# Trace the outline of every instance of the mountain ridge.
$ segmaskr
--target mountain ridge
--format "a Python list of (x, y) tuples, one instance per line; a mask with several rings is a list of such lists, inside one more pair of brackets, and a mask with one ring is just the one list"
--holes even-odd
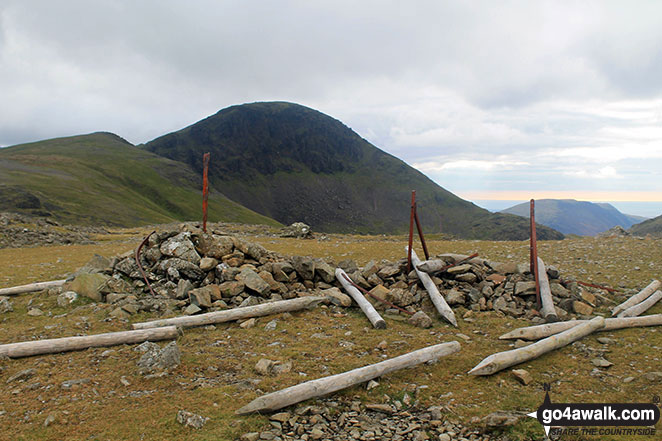
[[(641, 217), (628, 215), (622, 213), (609, 203), (596, 203), (571, 199), (540, 199), (535, 201), (536, 216), (536, 222), (555, 229), (565, 234), (572, 234), (593, 236), (618, 225), (626, 229), (641, 221)], [(525, 202), (506, 209), (500, 212), (508, 213), (528, 218), (530, 213), (530, 204)]]
[[(259, 102), (229, 107), (182, 129), (162, 136), (141, 146), (149, 151), (190, 165), (196, 171), (202, 170), (202, 152), (211, 152), (210, 183), (231, 199), (257, 212), (286, 224), (302, 220), (321, 232), (403, 233), (408, 227), (411, 190), (416, 190), (421, 221), (427, 232), (441, 232), (463, 238), (522, 240), (528, 238), (528, 222), (503, 214), (495, 215), (449, 192), (403, 161), (375, 147), (340, 121), (313, 109), (287, 102)], [(541, 226), (540, 239), (560, 239), (563, 235)]]

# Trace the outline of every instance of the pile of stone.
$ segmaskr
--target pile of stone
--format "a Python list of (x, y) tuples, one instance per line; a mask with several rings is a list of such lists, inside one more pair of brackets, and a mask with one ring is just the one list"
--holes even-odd
[[(232, 236), (205, 233), (190, 225), (159, 231), (151, 236), (140, 254), (141, 263), (154, 294), (149, 291), (132, 252), (109, 260), (98, 257), (79, 272), (74, 280), (63, 287), (64, 291), (70, 290), (97, 300), (115, 304), (114, 316), (123, 317), (142, 311), (177, 311), (189, 314), (254, 305), (269, 301), (313, 295), (326, 295), (335, 305), (352, 306), (352, 299), (340, 291), (340, 285), (335, 279), (335, 267), (341, 267), (356, 284), (372, 293), (368, 298), (376, 308), (391, 314), (406, 314), (401, 309), (414, 313), (425, 309), (434, 318), (437, 314), (423, 287), (418, 284), (415, 271), (407, 272), (407, 260), (371, 262), (361, 268), (352, 260), (336, 262), (300, 256), (286, 257), (266, 250), (263, 246)], [(451, 307), (477, 311), (494, 310), (510, 316), (539, 320), (535, 305), (535, 285), (526, 265), (502, 264), (475, 257), (431, 277)], [(573, 282), (561, 282), (558, 270), (550, 266), (547, 270), (559, 318), (564, 319), (570, 314), (589, 315), (599, 299)], [(436, 256), (450, 264), (463, 257), (451, 254)], [(386, 302), (396, 305), (399, 309), (388, 306)]]
[(33, 246), (79, 244), (89, 244), (94, 243), (90, 234), (105, 232), (103, 228), (75, 226), (64, 226), (49, 218), (36, 217), (23, 214), (4, 212), (0, 214), (0, 248), (16, 248)]
[(362, 440), (392, 440), (396, 441), (453, 440), (480, 441), (495, 440), (499, 438), (449, 421), (442, 412), (442, 408), (436, 406), (425, 409), (410, 407), (398, 401), (393, 404), (363, 404), (359, 401), (341, 402), (328, 399), (313, 405), (302, 405), (289, 412), (280, 412), (270, 416), (270, 427), (260, 432), (245, 433), (240, 439), (244, 441), (273, 440), (343, 440), (347, 441)]

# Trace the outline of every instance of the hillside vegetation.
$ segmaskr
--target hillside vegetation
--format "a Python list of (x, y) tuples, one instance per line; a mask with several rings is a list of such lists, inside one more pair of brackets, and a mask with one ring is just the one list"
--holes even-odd
[[(565, 234), (572, 234), (592, 236), (618, 225), (626, 229), (637, 223), (641, 222), (642, 218), (624, 214), (608, 203), (596, 203), (566, 199), (562, 200), (556, 199), (541, 199), (535, 201), (535, 214), (536, 222), (555, 229)], [(530, 204), (526, 202), (512, 207), (501, 212), (508, 213), (528, 218), (530, 213)]]
[[(427, 233), (441, 232), (462, 238), (522, 240), (528, 238), (528, 221), (506, 214), (493, 214), (450, 193), (404, 162), (373, 146), (339, 121), (312, 109), (288, 102), (247, 104), (228, 108), (182, 130), (158, 138), (144, 145), (147, 150), (188, 164), (197, 171), (202, 170), (202, 152), (211, 152), (210, 176), (213, 185), (231, 199), (257, 212), (286, 224), (296, 221), (304, 221), (318, 230), (330, 232), (383, 233), (401, 233), (408, 228), (411, 190), (416, 190), (420, 218)], [(538, 232), (541, 239), (561, 239), (563, 235), (542, 226)]]
[(629, 230), (630, 233), (636, 235), (640, 236), (644, 236), (649, 234), (653, 236), (662, 236), (662, 215), (655, 218), (647, 220), (638, 224), (632, 226)]
[[(186, 165), (156, 155), (134, 146), (116, 135), (109, 133), (92, 134), (54, 139), (0, 149), (0, 211), (11, 211), (52, 217), (61, 222), (76, 224), (95, 224), (127, 226), (201, 218), (201, 177)], [(220, 192), (212, 192), (210, 196), (209, 217), (211, 221), (258, 223), (274, 225), (278, 223), (225, 198)]]

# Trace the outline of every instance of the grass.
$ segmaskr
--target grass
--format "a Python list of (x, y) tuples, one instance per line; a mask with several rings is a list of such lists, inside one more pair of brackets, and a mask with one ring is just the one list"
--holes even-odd
[[(600, 334), (616, 341), (603, 346), (593, 336), (517, 367), (530, 371), (535, 380), (526, 387), (516, 382), (509, 369), (488, 377), (471, 377), (465, 373), (490, 353), (510, 349), (509, 343), (497, 339), (504, 332), (529, 323), (488, 312), (470, 313), (471, 322), (462, 318), (467, 311), (458, 308), (459, 330), (435, 320), (433, 329), (423, 330), (387, 317), (388, 329), (375, 331), (357, 309), (341, 310), (323, 307), (311, 311), (258, 319), (257, 327), (245, 330), (233, 323), (189, 330), (177, 341), (182, 351), (182, 364), (170, 376), (147, 380), (138, 373), (136, 362), (140, 355), (129, 346), (114, 346), (109, 356), (102, 356), (105, 348), (0, 362), (0, 411), (6, 411), (0, 417), (0, 439), (37, 440), (125, 440), (150, 439), (232, 440), (247, 432), (263, 430), (268, 424), (266, 416), (234, 416), (234, 411), (262, 393), (270, 392), (304, 381), (370, 364), (436, 343), (457, 340), (462, 346), (461, 352), (434, 363), (394, 373), (379, 379), (380, 386), (367, 392), (364, 387), (353, 387), (335, 395), (339, 399), (378, 403), (400, 399), (406, 390), (421, 406), (442, 405), (445, 418), (466, 423), (497, 410), (533, 411), (543, 402), (542, 382), (552, 384), (552, 402), (647, 402), (662, 391), (659, 385), (648, 384), (640, 377), (647, 372), (660, 370), (659, 350), (662, 345), (662, 329), (651, 328), (631, 329)], [(573, 275), (582, 280), (640, 289), (661, 274), (662, 240), (572, 238), (568, 240), (539, 243), (540, 257), (561, 269), (564, 276)], [(45, 292), (12, 297), (14, 312), (0, 315), (0, 332), (2, 343), (128, 329), (128, 324), (105, 320), (112, 307), (87, 302), (61, 309)], [(102, 237), (99, 244), (0, 250), (0, 287), (59, 278), (85, 263), (95, 253), (108, 256), (134, 249), (144, 232), (137, 234), (114, 234)], [(255, 239), (273, 251), (328, 258), (337, 261), (350, 258), (363, 265), (370, 259), (397, 259), (404, 256), (405, 237), (331, 235), (324, 241), (274, 238), (262, 233)], [(528, 262), (528, 242), (449, 241), (430, 240), (429, 247), (432, 252), (478, 253), (493, 260)], [(293, 362), (292, 372), (276, 377), (260, 377), (252, 370), (260, 358)], [(531, 418), (504, 432), (513, 440), (543, 439), (541, 426)], [(180, 408), (211, 418), (198, 432), (175, 423), (175, 415)], [(6, 379), (27, 367), (36, 369), (36, 375), (24, 382), (6, 383)], [(595, 373), (590, 360), (601, 353), (616, 365)], [(91, 382), (62, 390), (62, 381), (88, 378)], [(48, 314), (40, 317), (26, 316), (28, 305), (39, 307)], [(275, 317), (279, 323), (275, 331), (266, 331), (263, 326)], [(54, 423), (45, 428), (43, 422), (49, 414), (57, 415)], [(388, 343), (385, 351), (374, 349), (384, 339)], [(130, 318), (134, 322), (148, 318), (147, 313)], [(355, 343), (350, 349), (341, 345), (341, 340)], [(119, 383), (122, 375), (131, 383), (128, 387)], [(472, 338), (469, 342), (457, 336), (459, 332)], [(632, 383), (622, 383), (627, 376), (636, 377)], [(261, 381), (254, 387), (245, 386), (256, 379)], [(659, 304), (649, 313), (662, 313)], [(327, 338), (312, 337), (321, 333)]]
[[(199, 217), (201, 210), (201, 178), (187, 166), (161, 157), (126, 143), (114, 135), (106, 133), (93, 134), (54, 139), (5, 148), (0, 151), (0, 161), (9, 161), (10, 166), (0, 170), (3, 184), (28, 191), (41, 200), (42, 208), (52, 212), (55, 218), (65, 223), (84, 224), (107, 224), (119, 226), (143, 225), (147, 223), (162, 223)], [(228, 199), (216, 192), (211, 192), (209, 198), (209, 221), (255, 223), (279, 226), (278, 222), (254, 212)]]

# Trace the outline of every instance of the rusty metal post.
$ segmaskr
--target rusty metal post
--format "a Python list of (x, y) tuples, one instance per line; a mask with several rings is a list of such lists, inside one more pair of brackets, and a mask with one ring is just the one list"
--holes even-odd
[(413, 237), (414, 219), (415, 217), (416, 191), (412, 189), (411, 205), (410, 216), (409, 237), (408, 241), (407, 272), (410, 272), (412, 269), (412, 255)]
[(539, 280), (538, 269), (537, 241), (537, 237), (535, 219), (535, 202), (533, 198), (530, 201), (530, 271), (534, 276), (536, 291), (536, 297), (538, 310), (541, 308), (541, 304)]
[(417, 212), (417, 208), (415, 204), (414, 207), (414, 217), (419, 236), (422, 246), (426, 260), (429, 260), (429, 255), (422, 229)]
[(208, 152), (203, 155), (203, 232), (207, 232), (206, 226), (207, 222), (208, 202), (208, 169), (210, 157), (210, 153)]

